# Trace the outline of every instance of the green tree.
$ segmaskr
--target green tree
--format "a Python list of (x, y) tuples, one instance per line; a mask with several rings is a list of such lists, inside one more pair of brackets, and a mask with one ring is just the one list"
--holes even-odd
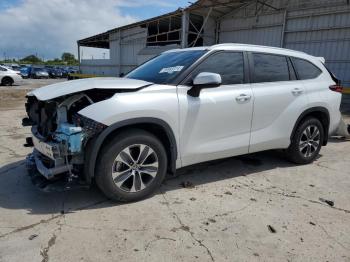
[(21, 62), (36, 63), (41, 63), (42, 61), (41, 59), (34, 55), (31, 55), (27, 56), (23, 58), (20, 60)]
[(76, 60), (73, 54), (66, 52), (64, 53), (63, 53), (61, 57), (62, 61), (69, 62), (75, 62)]
[(64, 65), (65, 63), (61, 60), (58, 58), (54, 58), (56, 59), (46, 61), (46, 63), (44, 64), (49, 65)]

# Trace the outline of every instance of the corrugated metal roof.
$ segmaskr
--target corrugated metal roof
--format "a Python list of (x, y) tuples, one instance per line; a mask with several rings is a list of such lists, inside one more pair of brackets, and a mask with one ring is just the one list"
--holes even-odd
[(177, 15), (181, 15), (183, 11), (183, 9), (178, 9), (178, 10), (159, 16), (149, 19), (137, 22), (120, 27), (109, 30), (100, 34), (85, 38), (77, 41), (79, 45), (84, 46), (89, 46), (90, 43), (94, 45), (94, 42), (103, 41), (105, 40), (100, 40), (101, 38), (105, 39), (106, 37), (108, 44), (108, 46), (102, 48), (109, 48), (109, 35), (112, 33), (118, 32), (118, 31), (147, 24), (148, 23), (161, 19), (166, 18)]
[(102, 33), (82, 39), (77, 41), (80, 46), (85, 46), (105, 48), (109, 48), (109, 35), (118, 31), (138, 26), (146, 25), (148, 23), (156, 21), (160, 19), (167, 18), (172, 16), (181, 15), (183, 11), (190, 11), (194, 13), (201, 14), (206, 14), (208, 8), (212, 8), (211, 17), (219, 17), (230, 12), (235, 9), (245, 5), (256, 0), (199, 0), (194, 3), (188, 7), (184, 9), (180, 8), (172, 12), (145, 20), (130, 24), (120, 27), (112, 29)]

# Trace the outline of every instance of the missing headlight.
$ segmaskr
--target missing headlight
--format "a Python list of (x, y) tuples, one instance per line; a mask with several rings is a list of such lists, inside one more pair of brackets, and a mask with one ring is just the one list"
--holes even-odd
[(76, 125), (82, 128), (85, 138), (90, 138), (98, 134), (104, 130), (107, 126), (103, 124), (86, 117), (77, 113), (72, 116), (72, 122)]

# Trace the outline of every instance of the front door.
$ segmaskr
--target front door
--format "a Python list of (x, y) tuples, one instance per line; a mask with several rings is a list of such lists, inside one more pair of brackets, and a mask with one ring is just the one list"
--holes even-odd
[(222, 85), (218, 87), (212, 88), (202, 89), (199, 97), (191, 97), (186, 92), (191, 88), (190, 84), (178, 86), (180, 126), (180, 152), (183, 166), (206, 161), (248, 153), (250, 134), (253, 105), (253, 96), (250, 84), (245, 83), (244, 64), (243, 52), (219, 52), (213, 54), (208, 57), (194, 69), (186, 83), (191, 83), (191, 79), (202, 72), (208, 72), (221, 74), (222, 80)]

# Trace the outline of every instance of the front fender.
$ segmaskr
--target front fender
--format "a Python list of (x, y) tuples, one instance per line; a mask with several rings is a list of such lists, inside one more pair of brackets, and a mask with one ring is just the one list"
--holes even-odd
[(178, 129), (179, 124), (178, 111), (178, 101), (176, 88), (169, 86), (153, 86), (137, 92), (119, 93), (108, 99), (90, 105), (78, 112), (80, 114), (93, 120), (108, 126), (99, 136), (95, 138), (87, 145), (86, 152), (86, 157), (85, 174), (89, 182), (94, 175), (95, 166), (99, 151), (107, 136), (118, 129), (129, 125), (142, 124), (156, 124), (162, 128), (166, 133), (171, 144), (171, 150), (170, 168), (174, 171), (176, 167), (177, 151), (177, 145), (179, 144)]
[(137, 118), (125, 120), (114, 124), (108, 127), (100, 134), (96, 137), (90, 140), (86, 146), (86, 152), (84, 170), (85, 178), (88, 183), (90, 183), (92, 177), (94, 177), (96, 162), (100, 150), (104, 142), (108, 136), (118, 129), (123, 127), (130, 126), (137, 124), (155, 124), (161, 127), (166, 133), (170, 142), (170, 146), (171, 156), (169, 160), (170, 168), (173, 173), (175, 173), (176, 166), (177, 152), (177, 145), (175, 137), (173, 132), (170, 126), (164, 121), (156, 118), (143, 117), (141, 118)]

